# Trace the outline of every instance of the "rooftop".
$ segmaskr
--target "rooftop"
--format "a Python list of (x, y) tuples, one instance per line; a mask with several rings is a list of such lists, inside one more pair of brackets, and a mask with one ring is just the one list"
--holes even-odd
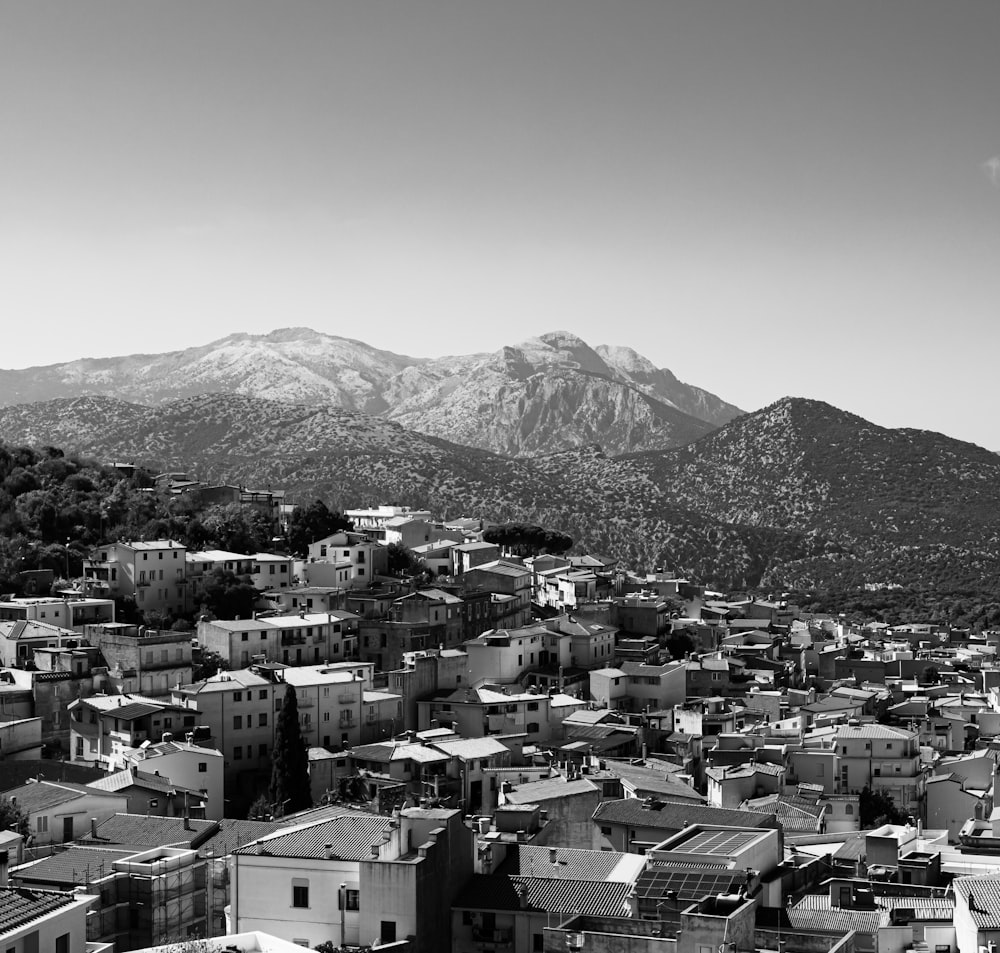
[(77, 901), (77, 897), (71, 893), (66, 893), (6, 886), (0, 888), (0, 935), (22, 928), (33, 921), (52, 913)]

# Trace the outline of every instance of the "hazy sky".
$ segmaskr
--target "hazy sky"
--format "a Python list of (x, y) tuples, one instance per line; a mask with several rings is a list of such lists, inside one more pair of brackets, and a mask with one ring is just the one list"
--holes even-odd
[(820, 398), (884, 425), (935, 429), (1000, 450), (996, 360), (1000, 349), (1000, 87), (1000, 4), (994, 0), (362, 0), (0, 0), (0, 367), (21, 367), (92, 356), (179, 349), (231, 333), (303, 325), (417, 356), (490, 350), (551, 329), (569, 329), (592, 343), (622, 343), (748, 410), (787, 394)]

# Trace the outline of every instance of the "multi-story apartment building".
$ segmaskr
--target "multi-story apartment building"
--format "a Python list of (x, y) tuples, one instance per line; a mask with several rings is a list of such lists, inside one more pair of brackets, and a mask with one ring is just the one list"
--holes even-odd
[(81, 632), (86, 625), (115, 621), (115, 608), (113, 599), (81, 597), (77, 598), (32, 597), (28, 598), (16, 598), (0, 601), (0, 621), (36, 621)]
[(138, 692), (149, 695), (167, 695), (173, 687), (192, 681), (192, 647), (190, 634), (121, 623), (106, 623), (84, 626), (84, 636), (90, 644), (99, 648), (111, 672), (120, 682), (123, 691)]
[[(353, 587), (367, 587), (376, 575), (387, 571), (388, 555), (385, 547), (361, 534), (340, 531), (313, 543), (308, 548), (308, 560), (303, 569), (306, 582), (311, 585), (325, 585), (334, 584), (333, 580), (320, 578), (324, 564), (340, 565), (346, 563), (351, 564), (346, 584)], [(311, 568), (318, 563), (318, 569)]]
[(341, 611), (316, 612), (310, 613), (301, 610), (295, 614), (269, 616), (265, 618), (203, 621), (198, 624), (198, 642), (203, 649), (220, 656), (231, 669), (246, 668), (258, 661), (278, 661), (288, 665), (308, 665), (345, 660), (356, 656), (359, 619), (355, 614)]
[(70, 719), (70, 759), (77, 763), (94, 763), (109, 771), (122, 767), (127, 752), (147, 742), (155, 743), (175, 733), (181, 736), (198, 725), (198, 711), (142, 695), (124, 694), (97, 694), (71, 701), (68, 707)]
[(454, 691), (447, 696), (418, 701), (418, 730), (429, 729), (435, 721), (439, 727), (449, 727), (462, 737), (472, 738), (494, 735), (526, 734), (525, 744), (546, 744), (553, 736), (554, 726), (550, 717), (551, 696), (542, 692), (505, 693), (483, 688)]
[(858, 793), (866, 786), (891, 796), (899, 809), (905, 812), (919, 812), (923, 796), (926, 772), (921, 763), (918, 732), (875, 723), (863, 724), (854, 722), (843, 726), (837, 731), (835, 747), (838, 757), (839, 793)]
[(257, 783), (263, 781), (270, 770), (274, 728), (276, 687), (271, 682), (249, 670), (220, 673), (200, 682), (179, 686), (172, 693), (174, 704), (198, 710), (198, 724), (209, 728), (215, 746), (225, 757), (224, 772), (227, 796), (231, 798), (241, 785), (246, 785), (252, 790)]
[(294, 561), (292, 557), (278, 554), (258, 553), (252, 557), (251, 580), (256, 589), (263, 591), (274, 590), (283, 590), (291, 588), (295, 585)]
[(144, 612), (158, 612), (177, 613), (185, 611), (187, 605), (186, 580), (186, 548), (172, 539), (146, 541), (121, 541), (98, 547), (92, 556), (83, 561), (84, 575), (88, 585), (104, 587), (111, 598), (129, 598), (134, 600), (138, 609)]

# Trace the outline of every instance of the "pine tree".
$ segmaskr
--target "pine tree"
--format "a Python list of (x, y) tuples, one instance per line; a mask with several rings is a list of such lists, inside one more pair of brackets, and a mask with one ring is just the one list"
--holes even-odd
[(287, 685), (282, 705), (276, 723), (274, 747), (272, 755), (272, 771), (268, 794), (275, 816), (293, 813), (311, 807), (312, 801), (308, 768), (308, 753), (301, 734), (298, 712), (297, 694), (293, 685)]

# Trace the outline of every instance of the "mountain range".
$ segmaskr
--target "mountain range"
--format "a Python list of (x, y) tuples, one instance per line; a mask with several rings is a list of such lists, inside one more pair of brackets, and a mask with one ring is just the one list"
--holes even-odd
[(612, 455), (592, 444), (526, 457), (503, 455), (417, 432), (384, 415), (231, 394), (197, 395), (151, 406), (105, 397), (75, 397), (0, 408), (0, 437), (11, 443), (49, 444), (110, 460), (119, 459), (187, 471), (200, 478), (286, 488), (297, 502), (318, 496), (339, 507), (396, 500), (431, 509), (442, 517), (475, 516), (488, 520), (529, 519), (572, 534), (583, 547), (645, 569), (664, 567), (725, 589), (753, 586), (795, 589), (893, 587), (975, 592), (1000, 602), (1000, 456), (939, 434), (913, 430), (887, 430), (819, 401), (786, 398), (762, 410), (740, 416), (682, 447)]
[(703, 389), (683, 383), (630, 348), (614, 346), (591, 347), (575, 335), (556, 331), (491, 353), (424, 359), (401, 356), (357, 341), (292, 327), (264, 335), (234, 334), (207, 345), (163, 354), (80, 360), (47, 366), (0, 372), (0, 407), (64, 397), (104, 396), (155, 407), (187, 397), (226, 394), (382, 416), (410, 430), (510, 456), (523, 456), (598, 443), (610, 454), (682, 446), (740, 415), (743, 411)]

